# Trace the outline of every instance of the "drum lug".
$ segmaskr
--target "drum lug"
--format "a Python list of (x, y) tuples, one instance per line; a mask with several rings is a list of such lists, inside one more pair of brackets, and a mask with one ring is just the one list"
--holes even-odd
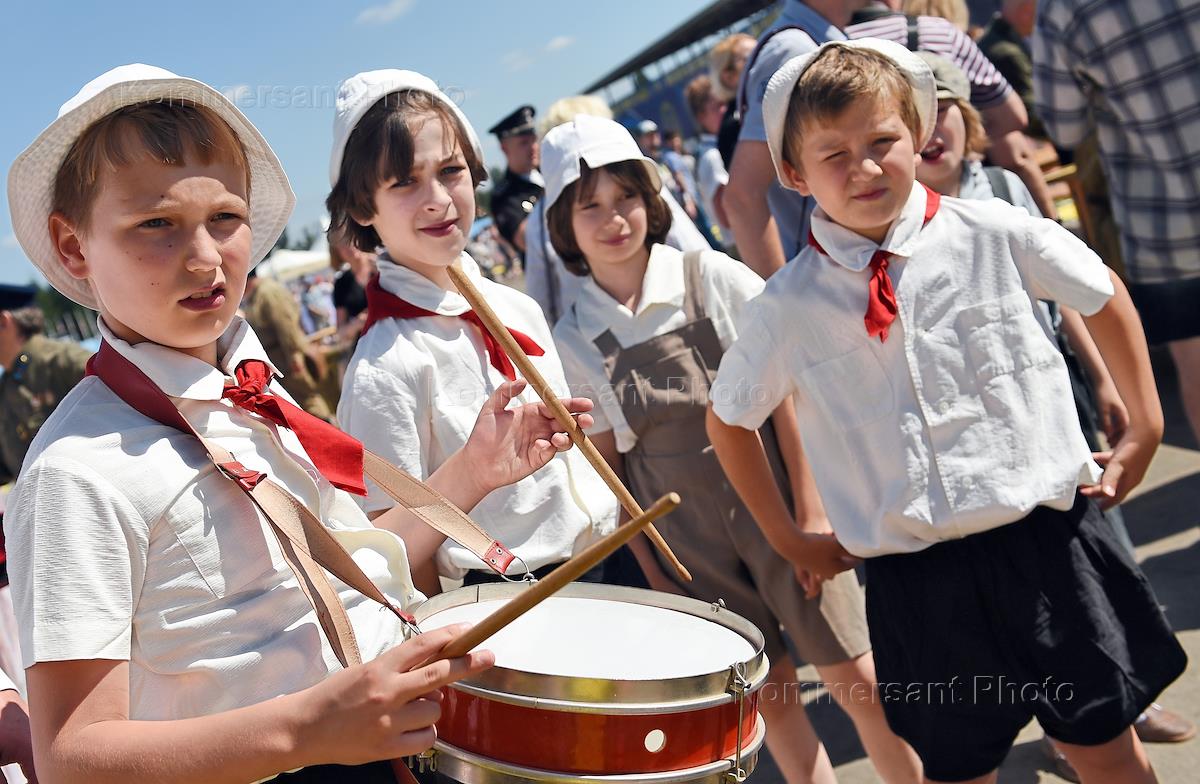
[(416, 755), (415, 760), (417, 767), (419, 773), (436, 772), (437, 768), (436, 749), (431, 748)]
[[(729, 693), (738, 701), (738, 715), (736, 731), (737, 741), (736, 755), (732, 768), (723, 775), (723, 784), (740, 784), (749, 776), (743, 767), (743, 744), (742, 729), (744, 720), (747, 692), (751, 685), (746, 673), (746, 665), (742, 661), (730, 666), (730, 684), (728, 688)], [(718, 603), (713, 603), (714, 612)], [(718, 600), (723, 609), (724, 603)]]
[(719, 598), (711, 603), (710, 607), (713, 613), (716, 614), (726, 609), (726, 605), (723, 599)]

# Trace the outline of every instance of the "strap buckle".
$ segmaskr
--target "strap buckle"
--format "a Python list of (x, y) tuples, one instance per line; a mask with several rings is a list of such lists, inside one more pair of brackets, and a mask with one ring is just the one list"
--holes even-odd
[[(519, 555), (508, 553), (510, 563), (514, 560), (520, 562), (523, 572), (520, 576), (511, 577), (506, 574), (506, 570), (502, 569), (497, 571), (498, 576), (506, 582), (513, 583), (518, 583), (523, 582), (531, 585), (538, 582), (537, 578), (529, 568), (527, 563)], [(498, 545), (496, 549), (501, 549)]]
[(226, 476), (236, 482), (247, 492), (251, 491), (263, 480), (268, 476), (264, 473), (249, 469), (236, 460), (231, 460), (215, 464)]
[(737, 738), (736, 756), (731, 769), (722, 776), (724, 784), (740, 784), (745, 781), (749, 774), (743, 767), (743, 726), (747, 692), (750, 686), (750, 682), (747, 677), (745, 662), (738, 662), (730, 667), (730, 684), (728, 690), (738, 703)]

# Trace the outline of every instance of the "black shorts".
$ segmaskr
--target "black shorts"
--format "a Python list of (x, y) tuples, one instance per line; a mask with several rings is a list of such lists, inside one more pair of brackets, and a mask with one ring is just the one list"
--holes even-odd
[[(292, 773), (285, 773), (269, 780), (268, 784), (400, 784), (394, 772), (392, 763), (387, 760), (358, 766), (330, 765), (311, 766)], [(447, 784), (452, 781), (431, 771), (412, 770), (413, 775), (419, 784)]]
[(1020, 730), (1035, 716), (1049, 735), (1070, 744), (1097, 745), (1119, 736), (1186, 667), (1186, 656), (1164, 618), (1151, 587), (1095, 504), (1078, 495), (1073, 509), (1063, 513), (1041, 506), (1020, 521), (962, 539), (942, 542), (918, 553), (871, 558), (866, 561), (867, 614), (884, 711), (892, 730), (915, 748), (930, 779), (951, 782), (980, 777), (999, 767)]
[(1193, 337), (1200, 336), (1200, 276), (1168, 282), (1152, 284), (1140, 284), (1132, 283), (1128, 286), (1131, 297), (1142, 321), (1147, 341), (1152, 346)]

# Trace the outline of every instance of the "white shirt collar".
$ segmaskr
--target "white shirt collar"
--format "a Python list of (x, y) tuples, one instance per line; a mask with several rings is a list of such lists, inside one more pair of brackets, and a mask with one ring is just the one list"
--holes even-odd
[(183, 352), (149, 341), (132, 344), (114, 335), (101, 318), (96, 318), (102, 338), (124, 357), (137, 366), (169, 397), (197, 400), (221, 400), (227, 378), (233, 378), (236, 366), (246, 359), (258, 359), (265, 362), (277, 378), (283, 376), (269, 360), (256, 335), (243, 318), (237, 316), (217, 342), (219, 368)]
[[(456, 291), (447, 291), (417, 272), (393, 261), (385, 250), (379, 254), (377, 261), (380, 285), (386, 291), (420, 308), (448, 316), (458, 316), (472, 309), (466, 299)], [(458, 261), (459, 266), (473, 282), (477, 283), (482, 278), (477, 263), (464, 251)]]
[(911, 255), (924, 224), (927, 194), (925, 188), (918, 182), (914, 181), (911, 192), (900, 214), (892, 224), (882, 243), (877, 245), (869, 239), (831, 220), (826, 212), (818, 206), (813, 213), (811, 221), (812, 234), (826, 255), (845, 268), (856, 272), (867, 268), (875, 251), (881, 249), (895, 256), (907, 257)]
[(592, 340), (603, 332), (618, 319), (624, 321), (634, 320), (653, 306), (664, 305), (678, 308), (683, 306), (686, 292), (682, 253), (676, 249), (663, 244), (655, 244), (651, 249), (646, 271), (644, 275), (636, 313), (618, 302), (598, 285), (593, 277), (589, 275), (581, 288), (580, 297), (581, 301), (576, 310), (579, 327), (585, 338)]

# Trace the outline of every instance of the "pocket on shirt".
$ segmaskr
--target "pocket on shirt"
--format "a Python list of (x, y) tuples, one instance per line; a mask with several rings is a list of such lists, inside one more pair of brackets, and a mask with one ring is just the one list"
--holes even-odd
[(895, 403), (892, 385), (878, 358), (869, 346), (863, 346), (844, 355), (816, 364), (801, 371), (801, 382), (825, 415), (845, 431), (866, 425), (892, 413)]
[(1020, 373), (1029, 368), (1051, 364), (1058, 362), (1059, 354), (1035, 316), (1030, 298), (1023, 290), (961, 310), (956, 319), (956, 330), (964, 346), (977, 382), (981, 386), (996, 377)]

